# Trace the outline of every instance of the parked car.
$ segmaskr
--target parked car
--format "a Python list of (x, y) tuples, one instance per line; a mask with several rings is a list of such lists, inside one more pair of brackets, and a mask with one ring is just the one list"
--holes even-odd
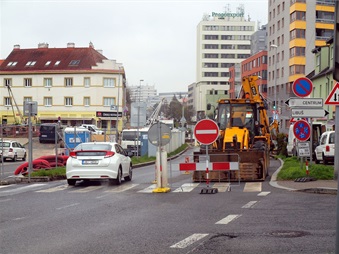
[(85, 142), (87, 143), (82, 143), (75, 147), (73, 151), (71, 152), (66, 164), (66, 177), (69, 185), (75, 185), (77, 180), (101, 180), (108, 179), (109, 182), (120, 185), (123, 177), (125, 181), (132, 181), (132, 164), (130, 156), (133, 155), (127, 153), (118, 143), (112, 142)]
[(104, 131), (100, 129), (95, 125), (89, 124), (82, 124), (81, 127), (87, 128), (90, 132), (94, 134), (103, 135), (104, 133)]
[(328, 164), (328, 162), (334, 162), (335, 148), (335, 131), (325, 131), (321, 136), (319, 140), (319, 144), (315, 149), (316, 158), (315, 162), (318, 163), (322, 160), (324, 164)]
[(41, 124), (39, 132), (39, 142), (41, 143), (50, 142), (55, 143), (56, 137), (58, 143), (62, 138), (62, 128), (59, 124), (55, 123), (44, 123), (42, 124)]
[(3, 161), (4, 160), (11, 159), (12, 161), (16, 161), (19, 159), (20, 159), (24, 161), (26, 160), (27, 154), (26, 150), (23, 145), (16, 141), (6, 140), (2, 140), (4, 141), (0, 141), (0, 154), (1, 158), (3, 154)]

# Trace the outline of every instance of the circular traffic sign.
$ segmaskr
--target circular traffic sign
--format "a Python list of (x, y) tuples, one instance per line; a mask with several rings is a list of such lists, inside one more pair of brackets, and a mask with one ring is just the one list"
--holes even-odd
[(171, 136), (171, 129), (165, 124), (160, 122), (156, 122), (158, 123), (153, 124), (148, 131), (148, 139), (150, 142), (152, 144), (156, 146), (164, 146), (170, 142)]
[(201, 120), (195, 125), (194, 130), (194, 134), (197, 140), (202, 144), (208, 145), (212, 143), (218, 138), (219, 132), (219, 128), (217, 124), (212, 120), (208, 119), (204, 119), (202, 120)]
[(310, 137), (311, 133), (311, 129), (310, 125), (307, 121), (303, 120), (299, 120), (295, 122), (293, 128), (293, 132), (296, 138), (300, 141), (307, 141)]
[(305, 97), (310, 95), (312, 91), (313, 87), (313, 84), (311, 80), (305, 77), (303, 77), (296, 79), (293, 83), (292, 88), (295, 95), (299, 97)]

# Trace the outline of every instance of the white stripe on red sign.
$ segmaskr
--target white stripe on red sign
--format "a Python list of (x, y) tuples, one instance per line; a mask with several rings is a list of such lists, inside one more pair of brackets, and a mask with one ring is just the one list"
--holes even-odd
[(209, 168), (209, 170), (216, 171), (238, 170), (239, 170), (239, 163), (237, 162), (214, 162), (212, 163), (207, 164), (205, 163), (180, 163), (179, 166), (179, 170), (182, 171), (186, 171), (190, 170), (195, 171), (203, 171), (207, 169), (205, 168)]
[(196, 134), (213, 134), (217, 133), (217, 130), (196, 130)]

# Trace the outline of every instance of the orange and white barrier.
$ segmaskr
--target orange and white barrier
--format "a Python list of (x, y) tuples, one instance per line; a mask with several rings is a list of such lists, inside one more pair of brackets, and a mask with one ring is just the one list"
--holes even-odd
[(222, 171), (235, 170), (239, 170), (239, 162), (216, 162), (208, 163), (208, 167), (206, 164), (207, 163), (197, 163), (191, 162), (193, 163), (180, 163), (179, 166), (179, 170), (182, 171), (206, 171), (206, 167), (207, 168), (211, 171)]

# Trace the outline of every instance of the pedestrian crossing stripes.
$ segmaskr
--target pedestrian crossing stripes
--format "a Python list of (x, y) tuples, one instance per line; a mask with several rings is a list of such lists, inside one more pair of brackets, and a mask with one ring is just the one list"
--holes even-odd
[[(75, 185), (77, 186), (69, 186), (68, 184), (64, 184), (48, 188), (48, 184), (34, 184), (26, 186), (22, 186), (12, 185), (12, 187), (4, 188), (0, 191), (0, 193), (8, 193), (12, 192), (14, 193), (28, 191), (29, 189), (37, 193), (51, 193), (65, 191), (69, 193), (87, 193), (91, 192), (100, 191), (103, 193), (103, 197), (111, 193), (120, 193), (128, 191), (134, 191), (140, 193), (152, 193), (157, 188), (156, 184), (147, 185), (143, 184), (127, 182), (129, 183), (123, 183), (118, 186), (103, 185), (87, 186)], [(231, 183), (219, 182), (217, 183), (210, 183), (209, 187), (217, 188), (219, 193), (235, 191), (248, 192), (258, 192), (257, 196), (266, 196), (271, 193), (267, 191), (262, 191), (262, 183), (244, 183), (239, 185), (235, 185)], [(172, 193), (187, 193), (195, 191), (200, 193), (200, 189), (206, 187), (206, 183), (184, 183), (180, 185), (174, 184), (169, 186)]]

